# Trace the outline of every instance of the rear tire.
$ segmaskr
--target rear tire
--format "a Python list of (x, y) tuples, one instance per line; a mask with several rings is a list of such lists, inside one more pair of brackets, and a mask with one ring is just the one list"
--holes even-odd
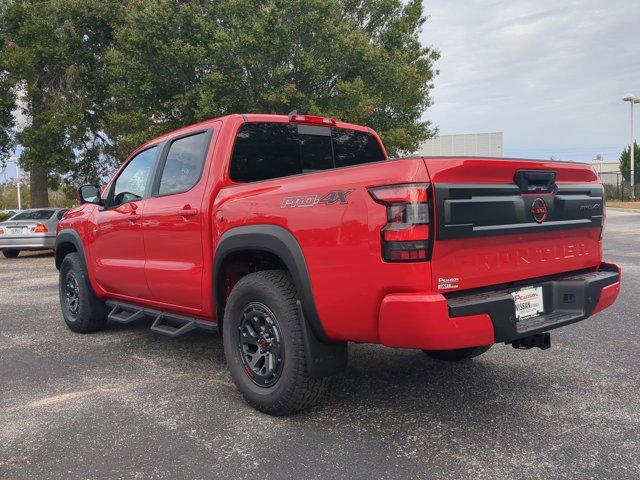
[(449, 350), (424, 350), (422, 351), (430, 357), (438, 360), (451, 362), (467, 360), (478, 356), (484, 353), (490, 349), (493, 345), (488, 345), (486, 346), (482, 346)]
[(79, 254), (75, 252), (67, 255), (61, 265), (59, 277), (59, 289), (60, 303), (63, 317), (69, 329), (78, 333), (89, 333), (104, 329), (107, 319), (105, 304), (96, 297), (91, 288), (86, 270)]
[(18, 257), (20, 253), (20, 250), (2, 250), (2, 252), (5, 258), (9, 259), (13, 259)]
[(249, 404), (258, 410), (271, 415), (283, 416), (308, 408), (319, 400), (326, 384), (326, 378), (311, 378), (307, 370), (303, 334), (296, 302), (296, 290), (288, 272), (280, 270), (258, 271), (245, 276), (235, 285), (228, 299), (223, 320), (223, 339), (226, 361), (232, 377), (238, 389)]

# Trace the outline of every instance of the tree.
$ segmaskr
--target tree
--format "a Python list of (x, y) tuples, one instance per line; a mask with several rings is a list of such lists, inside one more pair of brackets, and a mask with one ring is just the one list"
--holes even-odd
[[(0, 4), (0, 155), (6, 155), (15, 143), (22, 146), (20, 161), (30, 173), (32, 207), (48, 205), (47, 185), (61, 176), (66, 183), (96, 182), (137, 145), (166, 131), (205, 119), (236, 112), (287, 113), (293, 109), (368, 125), (380, 132), (390, 154), (413, 150), (436, 131), (429, 121), (420, 121), (429, 104), (438, 51), (420, 44), (418, 36), (425, 21), (421, 0), (206, 0), (3, 0)], [(23, 128), (16, 128), (13, 109), (26, 121)]]
[(14, 106), (14, 99), (10, 84), (7, 80), (7, 72), (0, 72), (0, 166), (4, 165), (9, 156), (13, 148), (13, 135), (14, 121), (12, 113)]
[[(630, 181), (630, 145), (628, 145), (622, 152), (620, 156), (620, 170), (625, 180)], [(640, 173), (640, 145), (636, 142), (634, 142), (634, 177), (638, 180)]]
[(141, 0), (130, 4), (108, 53), (109, 73), (113, 78), (109, 93), (116, 99), (109, 113), (109, 133), (121, 156), (152, 136), (196, 121), (236, 112), (260, 112), (285, 114), (294, 109), (305, 113), (325, 115), (371, 126), (379, 132), (391, 154), (413, 150), (435, 131), (430, 122), (419, 120), (429, 105), (437, 51), (420, 45), (418, 36), (425, 20), (420, 0), (266, 0), (232, 0), (224, 2), (156, 0)]
[[(13, 148), (13, 139), (14, 120), (12, 112), (15, 107), (15, 103), (8, 72), (2, 68), (2, 64), (0, 61), (0, 166), (4, 166), (9, 155)], [(0, 18), (2, 18), (6, 9), (6, 4), (0, 2)], [(3, 51), (4, 39), (0, 34), (0, 52)], [(2, 25), (0, 22), (0, 29)]]
[[(26, 120), (26, 125), (15, 133), (15, 139), (23, 148), (20, 161), (30, 173), (32, 207), (46, 207), (49, 203), (47, 191), (51, 174), (74, 174), (78, 172), (78, 163), (95, 163), (108, 146), (108, 139), (103, 135), (105, 103), (109, 100), (107, 95), (108, 79), (105, 75), (105, 49), (110, 44), (113, 29), (119, 9), (119, 2), (98, 0), (71, 0), (29, 1), (8, 0), (4, 2), (0, 13), (0, 71), (4, 72), (4, 79), (13, 95), (12, 106), (17, 107)], [(95, 176), (96, 167), (89, 169), (89, 176)], [(1, 131), (7, 136), (7, 127), (0, 124)]]

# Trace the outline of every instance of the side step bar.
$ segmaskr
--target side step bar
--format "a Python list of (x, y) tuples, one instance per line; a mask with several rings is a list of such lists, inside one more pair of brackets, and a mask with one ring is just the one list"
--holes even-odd
[[(136, 307), (132, 307), (126, 306), (119, 304), (115, 304), (108, 315), (108, 319), (118, 323), (124, 324), (128, 324), (139, 319), (144, 317), (144, 313), (143, 310)], [(112, 305), (106, 304), (110, 307)]]
[(123, 303), (111, 301), (107, 301), (106, 305), (112, 309), (107, 319), (124, 324), (128, 324), (138, 319), (150, 317), (156, 319), (150, 328), (155, 333), (175, 338), (195, 330), (201, 330), (210, 332), (217, 331), (217, 325), (211, 322), (189, 317), (182, 316), (156, 310)]

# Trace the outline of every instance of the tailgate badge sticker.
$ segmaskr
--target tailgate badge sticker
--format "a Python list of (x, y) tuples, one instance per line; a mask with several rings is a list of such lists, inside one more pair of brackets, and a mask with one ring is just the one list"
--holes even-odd
[(343, 204), (348, 204), (347, 196), (352, 193), (355, 189), (342, 190), (344, 191), (339, 190), (331, 191), (325, 194), (321, 197), (315, 194), (293, 196), (285, 197), (281, 205), (281, 208), (286, 208), (288, 207), (292, 208), (313, 207), (319, 204), (329, 205), (333, 205), (338, 203)]
[(439, 277), (438, 280), (438, 290), (440, 290), (457, 289), (459, 286), (459, 278), (457, 277), (451, 277), (447, 278)]

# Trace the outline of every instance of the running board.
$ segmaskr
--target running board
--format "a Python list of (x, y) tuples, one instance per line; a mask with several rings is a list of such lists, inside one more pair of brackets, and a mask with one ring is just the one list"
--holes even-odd
[(108, 319), (118, 323), (124, 324), (128, 324), (139, 319), (144, 317), (144, 311), (138, 307), (128, 306), (124, 306), (120, 304), (115, 304), (112, 309), (108, 316)]
[(170, 316), (163, 313), (159, 313), (150, 329), (156, 333), (157, 333), (171, 337), (176, 337), (187, 333), (197, 329), (196, 320), (186, 318)]
[(118, 302), (106, 301), (107, 306), (112, 308), (108, 318), (119, 323), (130, 323), (137, 319), (149, 317), (156, 319), (150, 328), (153, 332), (174, 338), (185, 334), (195, 330), (211, 331), (217, 331), (217, 325), (211, 322), (189, 317), (182, 316), (160, 311)]

